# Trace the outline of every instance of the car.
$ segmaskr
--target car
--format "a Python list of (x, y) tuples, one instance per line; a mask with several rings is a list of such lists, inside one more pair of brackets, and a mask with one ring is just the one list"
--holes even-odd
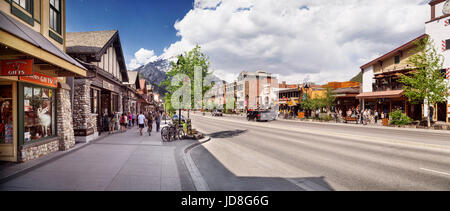
[[(174, 122), (178, 121), (178, 116), (179, 115), (175, 114), (172, 119), (173, 119), (173, 123)], [(181, 116), (181, 121), (184, 122), (186, 121), (184, 116), (182, 114)]]
[(211, 112), (211, 115), (214, 116), (223, 116), (223, 114), (221, 110), (215, 110)]
[(247, 120), (250, 121), (254, 121), (252, 120), (259, 121), (271, 121), (276, 119), (275, 114), (275, 113), (271, 111), (267, 111), (263, 110), (264, 111), (248, 111), (247, 116)]

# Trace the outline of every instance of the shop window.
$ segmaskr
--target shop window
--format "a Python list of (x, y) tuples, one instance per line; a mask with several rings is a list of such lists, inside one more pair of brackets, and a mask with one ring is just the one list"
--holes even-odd
[(61, 34), (61, 4), (60, 0), (50, 0), (50, 20), (49, 18), (50, 24), (50, 28), (56, 32), (60, 34)]
[(24, 88), (24, 140), (25, 144), (31, 142), (42, 139), (47, 137), (51, 137), (56, 135), (55, 111), (55, 91), (52, 89), (36, 87), (26, 86)]
[(31, 0), (13, 0), (14, 4), (15, 3), (27, 11), (31, 13)]
[(12, 86), (10, 85), (0, 85), (0, 144), (12, 144), (13, 142), (13, 117)]
[(450, 48), (450, 39), (446, 40), (446, 50), (449, 50)]
[(114, 94), (113, 93), (112, 108), (113, 113), (114, 113), (118, 112), (119, 102), (119, 96)]

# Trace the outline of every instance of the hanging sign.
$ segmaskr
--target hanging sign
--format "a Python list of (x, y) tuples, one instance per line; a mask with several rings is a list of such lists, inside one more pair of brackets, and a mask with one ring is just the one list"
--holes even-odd
[(1, 68), (0, 75), (3, 76), (26, 76), (33, 75), (33, 60), (2, 60), (1, 63), (0, 70)]
[(49, 87), (57, 88), (58, 87), (57, 82), (58, 82), (56, 77), (49, 76), (39, 73), (33, 73), (33, 75), (29, 76), (20, 76), (20, 80), (23, 81), (30, 82), (41, 85)]

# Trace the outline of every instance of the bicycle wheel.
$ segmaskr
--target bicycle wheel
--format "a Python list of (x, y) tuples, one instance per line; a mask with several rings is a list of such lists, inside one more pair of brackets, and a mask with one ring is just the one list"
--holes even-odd
[(170, 136), (170, 129), (169, 127), (165, 127), (161, 129), (161, 137), (164, 143), (165, 142), (170, 142), (171, 137)]

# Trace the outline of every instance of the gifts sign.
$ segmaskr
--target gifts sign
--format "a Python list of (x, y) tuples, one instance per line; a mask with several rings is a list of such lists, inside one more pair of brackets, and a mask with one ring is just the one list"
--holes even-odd
[(0, 71), (2, 76), (28, 76), (33, 74), (33, 60), (2, 60), (1, 63)]

